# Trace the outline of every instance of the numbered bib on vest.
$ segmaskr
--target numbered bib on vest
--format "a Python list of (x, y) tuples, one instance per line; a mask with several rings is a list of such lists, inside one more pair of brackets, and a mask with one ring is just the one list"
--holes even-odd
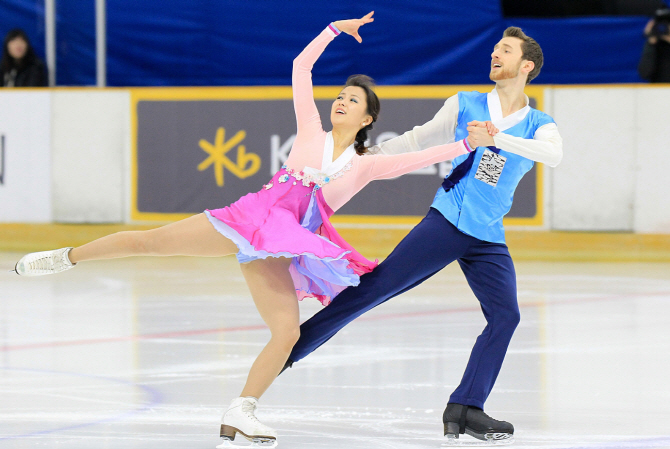
[(506, 161), (506, 157), (495, 153), (489, 150), (485, 150), (478, 167), (474, 178), (494, 187), (496, 186), (500, 177)]

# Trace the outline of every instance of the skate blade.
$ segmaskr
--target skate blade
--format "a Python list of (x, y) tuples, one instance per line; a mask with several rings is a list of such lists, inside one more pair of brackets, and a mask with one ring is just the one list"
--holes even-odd
[(504, 433), (489, 433), (484, 435), (484, 439), (479, 439), (479, 437), (469, 438), (458, 438), (457, 436), (449, 434), (446, 437), (446, 442), (442, 443), (441, 447), (444, 448), (457, 446), (464, 447), (500, 446), (510, 445), (514, 443), (514, 437), (512, 434)]
[(216, 449), (243, 448), (258, 448), (269, 449), (277, 447), (277, 439), (269, 439), (255, 438), (250, 441), (244, 440), (247, 443), (236, 442), (227, 437), (222, 437), (224, 442), (217, 446), (216, 445)]

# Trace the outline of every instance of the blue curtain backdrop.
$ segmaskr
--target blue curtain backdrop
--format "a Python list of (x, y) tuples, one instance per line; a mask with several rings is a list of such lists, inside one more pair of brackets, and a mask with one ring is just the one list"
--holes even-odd
[[(536, 83), (549, 84), (640, 82), (636, 69), (643, 43), (642, 31), (647, 17), (596, 17), (557, 19), (503, 19), (499, 0), (424, 0), (420, 2), (405, 0), (389, 0), (364, 2), (315, 0), (307, 2), (264, 0), (253, 1), (223, 0), (107, 0), (107, 77), (109, 86), (290, 85), (291, 62), (304, 46), (332, 20), (361, 16), (374, 9), (376, 22), (362, 28), (363, 45), (343, 35), (330, 45), (314, 69), (315, 84), (340, 84), (352, 73), (367, 73), (381, 84), (487, 84), (491, 49), (508, 25), (520, 26), (542, 45), (547, 63)], [(95, 21), (94, 0), (56, 0), (57, 28), (57, 85), (95, 85)], [(28, 32), (39, 55), (44, 57), (44, 0), (3, 0), (0, 4), (0, 32), (19, 25)]]
[(645, 40), (643, 34), (643, 30), (649, 18), (643, 17), (588, 17), (584, 18), (554, 19), (505, 19), (506, 26), (519, 26), (529, 35), (534, 37), (542, 46), (545, 59), (545, 64), (537, 82), (543, 84), (618, 83), (629, 83), (641, 81), (637, 72), (637, 67)]
[(56, 0), (56, 81), (58, 85), (96, 85), (96, 53), (95, 30), (95, 0)]

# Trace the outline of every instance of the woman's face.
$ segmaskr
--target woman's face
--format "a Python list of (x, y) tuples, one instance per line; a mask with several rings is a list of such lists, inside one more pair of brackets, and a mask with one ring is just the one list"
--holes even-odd
[(331, 122), (334, 127), (343, 127), (360, 129), (372, 122), (372, 118), (367, 112), (367, 97), (364, 89), (357, 86), (347, 86), (342, 90), (333, 103), (331, 110)]
[(23, 58), (26, 54), (27, 50), (27, 42), (21, 37), (19, 36), (8, 42), (8, 51), (10, 56), (15, 59), (19, 60)]

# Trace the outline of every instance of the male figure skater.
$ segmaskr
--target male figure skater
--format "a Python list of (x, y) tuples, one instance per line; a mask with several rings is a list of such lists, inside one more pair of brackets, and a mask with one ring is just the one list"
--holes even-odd
[[(302, 359), (328, 340), (345, 325), (372, 308), (418, 285), (452, 262), (457, 260), (485, 315), (488, 324), (475, 343), (461, 383), (451, 396), (443, 416), (444, 433), (453, 443), (463, 433), (491, 442), (512, 443), (514, 428), (510, 423), (494, 420), (483, 412), (484, 404), (495, 382), (512, 336), (520, 318), (517, 300), (515, 269), (506, 245), (502, 220), (511, 207), (514, 192), (522, 176), (531, 169), (535, 160), (555, 167), (562, 159), (562, 141), (552, 117), (529, 106), (523, 87), (539, 74), (543, 61), (542, 51), (538, 43), (516, 27), (509, 27), (495, 46), (491, 57), (490, 78), (497, 85), (491, 93), (461, 92), (448, 99), (432, 120), (382, 144), (375, 150), (388, 154), (413, 151), (465, 138), (476, 151), (455, 158), (452, 171), (438, 190), (428, 214), (372, 273), (363, 275), (358, 287), (349, 287), (334, 299), (332, 303), (301, 325), (301, 336), (293, 349), (285, 368)], [(488, 120), (501, 132), (492, 137), (485, 126)]]

